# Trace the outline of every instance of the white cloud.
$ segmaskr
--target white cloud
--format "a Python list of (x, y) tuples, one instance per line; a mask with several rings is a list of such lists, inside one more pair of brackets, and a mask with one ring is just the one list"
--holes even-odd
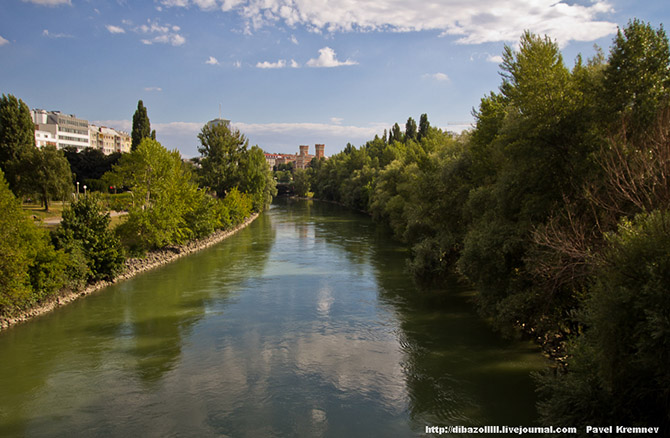
[(211, 56), (209, 58), (205, 63), (211, 65), (219, 65), (219, 62), (215, 57)]
[(111, 33), (114, 34), (120, 34), (125, 33), (125, 30), (122, 28), (118, 26), (110, 25), (106, 25), (107, 30)]
[(2, 46), (10, 43), (9, 42), (9, 41), (1, 36), (0, 37), (0, 46)]
[(162, 90), (162, 88), (158, 87), (148, 87), (144, 88), (144, 91), (151, 92), (161, 92)]
[(290, 66), (292, 68), (298, 68), (301, 66), (293, 59), (291, 59)]
[(290, 40), (293, 44), (298, 45), (299, 43), (296, 37), (294, 36), (296, 35), (291, 35)]
[(136, 27), (132, 30), (137, 33), (147, 35), (156, 35), (151, 38), (145, 38), (141, 39), (141, 42), (146, 45), (150, 45), (154, 43), (165, 44), (169, 44), (173, 46), (181, 46), (187, 41), (180, 33), (176, 33), (180, 31), (180, 26), (167, 25), (163, 25), (151, 20), (147, 20), (147, 23)]
[(161, 3), (163, 6), (170, 7), (187, 7), (189, 3), (188, 0), (162, 0)]
[(337, 125), (340, 125), (342, 123), (343, 119), (341, 118), (335, 117), (330, 118), (331, 122)]
[(46, 6), (72, 5), (71, 4), (71, 0), (23, 0), (23, 2), (27, 2), (39, 5)]
[(193, 0), (193, 1), (200, 9), (207, 10), (212, 10), (216, 8), (217, 8), (217, 4), (215, 0)]
[(215, 0), (161, 0), (161, 5), (167, 7), (179, 7), (188, 8), (192, 4), (197, 6), (203, 10), (213, 10), (218, 8), (217, 1)]
[(486, 60), (489, 62), (501, 64), (500, 63), (504, 62), (502, 56), (498, 55), (489, 55)]
[(240, 68), (242, 67), (242, 63), (238, 60), (234, 62), (233, 65), (236, 68)]
[(73, 38), (73, 36), (68, 34), (60, 33), (51, 33), (46, 29), (44, 29), (42, 35), (46, 37), (54, 39), (65, 38)]
[(332, 67), (345, 66), (356, 65), (358, 63), (349, 59), (343, 62), (336, 59), (336, 55), (333, 49), (329, 47), (325, 47), (319, 50), (319, 57), (311, 59), (306, 63), (307, 66), (312, 67), (323, 67), (328, 68)]
[(432, 30), (457, 37), (458, 42), (464, 44), (476, 44), (488, 42), (514, 42), (518, 40), (522, 31), (527, 29), (540, 35), (547, 34), (563, 45), (571, 41), (592, 41), (616, 32), (616, 23), (606, 20), (615, 12), (609, 0), (591, 0), (587, 2), (574, 2), (566, 0), (480, 0), (475, 4), (470, 0), (425, 0), (421, 2), (408, 2), (400, 0), (371, 0), (356, 2), (352, 0), (336, 1), (290, 0), (224, 0), (221, 9), (225, 11), (235, 9), (247, 20), (247, 30), (273, 24), (281, 21), (291, 27), (302, 25), (314, 32), (387, 31), (405, 32)]
[(438, 81), (444, 82), (448, 82), (450, 80), (448, 76), (444, 73), (438, 72), (439, 73), (429, 74), (425, 74), (424, 73), (423, 78), (428, 79), (432, 79)]
[(271, 62), (266, 61), (262, 62), (258, 62), (256, 65), (257, 68), (266, 69), (273, 69), (282, 68), (286, 67), (286, 61), (284, 60), (277, 60), (279, 61), (273, 63)]

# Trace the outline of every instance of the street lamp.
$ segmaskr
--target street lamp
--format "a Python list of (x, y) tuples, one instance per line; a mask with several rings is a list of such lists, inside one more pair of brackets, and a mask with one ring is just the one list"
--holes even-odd
[(85, 185), (83, 185), (84, 193), (85, 197), (86, 196), (86, 192), (87, 186)]
[(76, 197), (78, 201), (79, 198), (79, 181), (77, 181), (76, 184), (77, 189), (76, 190)]

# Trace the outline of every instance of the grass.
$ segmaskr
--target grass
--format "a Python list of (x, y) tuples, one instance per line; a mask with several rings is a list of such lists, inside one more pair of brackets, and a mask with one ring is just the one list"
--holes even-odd
[[(40, 221), (41, 226), (50, 230), (58, 228), (58, 224), (48, 224), (44, 222), (47, 219), (58, 219), (62, 218), (62, 210), (68, 206), (70, 202), (54, 201), (50, 203), (49, 212), (45, 211), (43, 206), (39, 203), (29, 202), (22, 204), (22, 209), (27, 216)], [(114, 228), (124, 221), (128, 218), (124, 215), (122, 216), (117, 216), (111, 217), (110, 228)]]
[(39, 219), (44, 220), (48, 218), (61, 218), (63, 209), (69, 205), (68, 201), (64, 203), (61, 201), (51, 201), (48, 212), (45, 211), (43, 206), (39, 203), (23, 203), (22, 208), (27, 216)]

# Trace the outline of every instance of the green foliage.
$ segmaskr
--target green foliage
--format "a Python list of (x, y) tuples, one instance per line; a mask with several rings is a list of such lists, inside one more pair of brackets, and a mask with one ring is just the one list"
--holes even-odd
[(257, 146), (253, 146), (243, 155), (239, 165), (240, 180), (239, 185), (239, 190), (249, 195), (252, 199), (253, 211), (260, 211), (271, 203), (273, 198), (277, 193), (276, 184), (271, 170), (267, 164), (263, 150)]
[[(250, 215), (253, 208), (253, 200), (246, 194), (242, 193), (236, 189), (232, 189), (224, 199), (222, 202), (222, 207), (226, 209), (230, 222), (230, 226), (234, 227), (242, 223)], [(218, 213), (223, 217), (225, 217), (225, 213)]]
[[(80, 152), (74, 147), (67, 147), (63, 149), (64, 154), (70, 165), (70, 168), (73, 174), (75, 182), (82, 184), (87, 184), (90, 188), (92, 185), (91, 180), (100, 180), (105, 173), (111, 170), (113, 165), (117, 163), (123, 154), (116, 152), (106, 156), (100, 149), (88, 148)], [(109, 186), (103, 183), (105, 189)]]
[(135, 204), (130, 210), (127, 220), (117, 228), (123, 240), (134, 251), (143, 251), (147, 249), (163, 247), (167, 245), (183, 243), (193, 234), (193, 230), (189, 229), (185, 217), (200, 205), (197, 186), (193, 183), (187, 167), (183, 165), (179, 151), (169, 151), (155, 140), (145, 138), (134, 151), (123, 156), (110, 174), (105, 174), (105, 179), (130, 188)]
[(306, 197), (310, 189), (310, 177), (307, 170), (300, 169), (296, 169), (293, 176), (293, 188), (294, 192), (297, 196)]
[(61, 225), (54, 234), (54, 240), (57, 248), (69, 249), (76, 254), (77, 247), (81, 249), (87, 265), (87, 281), (111, 280), (121, 271), (125, 260), (119, 239), (109, 227), (111, 217), (103, 209), (99, 199), (93, 195), (81, 197), (63, 211)]
[(0, 173), (0, 315), (10, 315), (27, 308), (55, 293), (67, 283), (67, 266), (69, 261), (65, 252), (55, 250), (49, 240), (47, 232), (34, 224), (22, 212), (19, 203), (10, 190), (1, 170)]
[(472, 132), (453, 137), (430, 126), (422, 114), (418, 130), (410, 117), (403, 135), (397, 122), (384, 138), (376, 137), (360, 149), (349, 144), (339, 155), (312, 164), (309, 181), (316, 197), (370, 212), (375, 220), (385, 223), (413, 250), (408, 269), (419, 279), (440, 280), (454, 268), (475, 287), (479, 309), (503, 332), (523, 331), (541, 343), (548, 354), (567, 363), (567, 371), (548, 372), (540, 379), (545, 399), (542, 406), (546, 424), (621, 424), (670, 426), (668, 405), (670, 382), (667, 369), (670, 333), (668, 221), (670, 204), (670, 110), (667, 106), (670, 58), (666, 34), (636, 20), (617, 35), (608, 64), (600, 51), (585, 63), (579, 56), (572, 71), (565, 66), (558, 44), (548, 38), (524, 32), (517, 50), (504, 48), (500, 91), (484, 97), (475, 111), (476, 127)]
[(417, 139), (417, 125), (415, 121), (412, 117), (409, 117), (406, 123), (405, 128), (405, 140), (408, 141), (413, 140), (413, 141)]
[(198, 135), (201, 145), (198, 149), (201, 155), (200, 161), (201, 167), (200, 174), (201, 184), (215, 191), (218, 197), (223, 198), (232, 189), (241, 186), (243, 174), (242, 165), (248, 150), (249, 143), (246, 137), (237, 129), (232, 130), (225, 125), (210, 126), (206, 124)]
[(608, 64), (605, 70), (604, 93), (607, 111), (604, 115), (613, 114), (619, 117), (627, 113), (632, 115), (631, 127), (634, 134), (643, 131), (653, 120), (657, 109), (662, 102), (668, 99), (670, 88), (670, 50), (667, 37), (662, 27), (657, 30), (640, 20), (634, 19), (623, 30), (619, 29), (612, 48)]
[(640, 215), (633, 220), (622, 220), (617, 233), (608, 234), (608, 245), (601, 255), (596, 280), (592, 287), (583, 312), (584, 325), (589, 329), (569, 347), (568, 373), (545, 373), (539, 380), (544, 400), (539, 407), (545, 421), (582, 426), (589, 424), (624, 424), (634, 426), (670, 426), (670, 371), (667, 366), (670, 361), (670, 296), (667, 291), (670, 280), (670, 213), (658, 211)]
[(21, 100), (12, 95), (2, 95), (0, 102), (0, 167), (4, 172), (9, 185), (10, 189), (16, 193), (21, 180), (21, 164), (29, 153), (35, 148), (34, 127), (28, 106)]
[(143, 139), (148, 138), (155, 140), (155, 131), (151, 132), (150, 122), (146, 108), (143, 104), (143, 100), (139, 100), (138, 103), (137, 108), (133, 116), (133, 120), (131, 136), (131, 151), (134, 151), (139, 146)]
[(20, 191), (25, 194), (33, 194), (39, 196), (47, 212), (49, 208), (49, 202), (54, 199), (66, 199), (73, 192), (72, 175), (69, 164), (62, 151), (58, 150), (51, 144), (40, 149), (34, 148), (28, 153), (20, 164), (22, 176), (20, 184)]

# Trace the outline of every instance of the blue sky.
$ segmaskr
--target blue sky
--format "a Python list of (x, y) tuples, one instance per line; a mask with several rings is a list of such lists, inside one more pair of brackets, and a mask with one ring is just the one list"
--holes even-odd
[(205, 122), (219, 116), (219, 110), (255, 144), (270, 152), (296, 152), (301, 144), (325, 143), (327, 156), (337, 152), (350, 142), (358, 147), (396, 122), (403, 126), (407, 118), (427, 113), (432, 125), (458, 132), (472, 122), (471, 111), (484, 95), (500, 86), (499, 58), (505, 44), (514, 46), (524, 29), (551, 36), (561, 45), (566, 63), (571, 66), (576, 55), (592, 56), (594, 43), (608, 51), (617, 28), (635, 16), (657, 27), (669, 21), (670, 9), (664, 0), (424, 0), (420, 2), (395, 0), (2, 0), (0, 7), (0, 93), (17, 95), (32, 108), (58, 110), (118, 129), (129, 130), (138, 99), (143, 100), (158, 138), (169, 149), (178, 148), (185, 157), (197, 156), (197, 134)]

